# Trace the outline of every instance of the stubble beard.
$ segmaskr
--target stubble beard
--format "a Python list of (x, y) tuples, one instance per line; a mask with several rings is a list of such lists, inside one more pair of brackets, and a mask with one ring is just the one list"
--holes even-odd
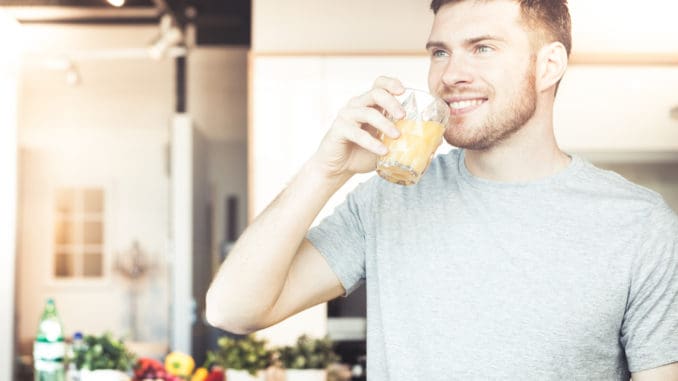
[(518, 131), (534, 116), (536, 109), (536, 96), (535, 60), (533, 56), (521, 82), (524, 86), (512, 96), (509, 104), (502, 109), (488, 115), (486, 119), (475, 126), (467, 124), (468, 122), (462, 118), (451, 117), (445, 135), (445, 139), (451, 146), (473, 150), (486, 150), (495, 146), (507, 139)]

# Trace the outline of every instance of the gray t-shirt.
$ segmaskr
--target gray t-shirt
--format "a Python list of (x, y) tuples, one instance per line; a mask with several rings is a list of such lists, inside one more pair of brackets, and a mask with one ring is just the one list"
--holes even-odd
[(612, 172), (602, 170), (574, 155), (569, 167), (546, 179), (524, 183), (501, 183), (473, 177), (464, 166), (464, 150), (455, 150), (435, 158), (419, 185), (402, 187), (375, 177), (357, 187), (333, 214), (308, 233), (308, 239), (323, 254), (349, 294), (365, 282), (367, 289), (367, 375), (372, 380), (408, 381), (417, 380), (629, 380), (630, 371), (639, 371), (678, 361), (678, 218), (658, 194), (629, 182)]

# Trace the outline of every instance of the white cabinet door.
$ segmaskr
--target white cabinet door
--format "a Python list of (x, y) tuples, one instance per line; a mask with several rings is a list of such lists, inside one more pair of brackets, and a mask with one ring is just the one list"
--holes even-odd
[(670, 117), (670, 109), (678, 105), (678, 66), (647, 66), (643, 67), (623, 66), (589, 66), (579, 65), (568, 68), (556, 98), (555, 113), (555, 127), (557, 138), (564, 149), (574, 151), (678, 151), (678, 121)]
[(249, 132), (250, 148), (250, 218), (262, 211), (292, 177), (295, 171), (316, 146), (324, 131), (325, 117), (323, 71), (322, 58), (258, 58), (251, 63), (252, 77), (251, 128)]

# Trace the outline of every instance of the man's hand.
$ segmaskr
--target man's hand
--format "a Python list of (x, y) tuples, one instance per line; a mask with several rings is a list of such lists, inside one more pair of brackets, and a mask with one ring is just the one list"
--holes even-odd
[(384, 115), (383, 111), (397, 118), (404, 117), (404, 111), (395, 96), (404, 93), (404, 87), (398, 79), (384, 77), (379, 77), (370, 91), (360, 96), (353, 98), (340, 112), (322, 141), (319, 148), (312, 159), (323, 171), (329, 177), (349, 177), (354, 174), (368, 172), (375, 169), (378, 156), (387, 153), (387, 149), (379, 139), (379, 132), (394, 138), (399, 137), (399, 132), (393, 123)]

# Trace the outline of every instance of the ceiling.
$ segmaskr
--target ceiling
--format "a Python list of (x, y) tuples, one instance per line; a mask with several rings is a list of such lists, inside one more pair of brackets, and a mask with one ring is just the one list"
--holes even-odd
[(82, 24), (156, 24), (164, 13), (170, 13), (181, 27), (190, 24), (196, 27), (196, 44), (201, 45), (227, 45), (250, 46), (251, 0), (126, 0), (122, 7), (113, 7), (105, 0), (0, 0), (0, 7), (8, 11), (21, 23), (59, 23)]

